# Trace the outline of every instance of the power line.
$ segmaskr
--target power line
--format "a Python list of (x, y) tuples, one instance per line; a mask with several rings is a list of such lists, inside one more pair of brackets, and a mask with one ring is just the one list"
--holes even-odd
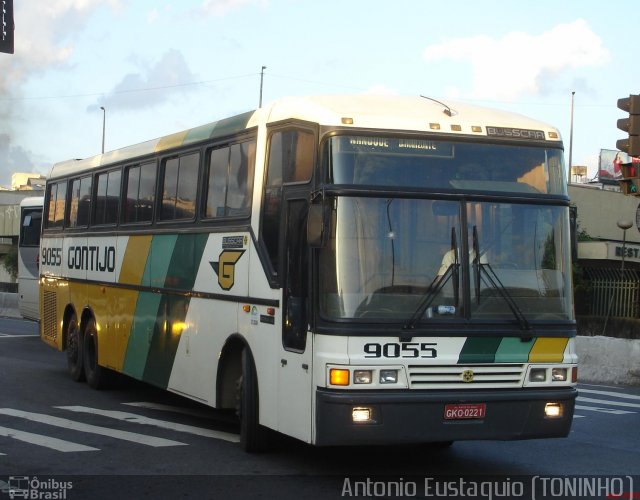
[(222, 78), (191, 82), (187, 82), (168, 85), (117, 90), (108, 92), (96, 92), (61, 95), (22, 97), (0, 97), (0, 101), (10, 102), (15, 101), (48, 100), (59, 99), (67, 99), (87, 97), (94, 97), (101, 96), (153, 91), (184, 87), (193, 86), (205, 85), (221, 81), (234, 80), (255, 76), (256, 73), (248, 74)]

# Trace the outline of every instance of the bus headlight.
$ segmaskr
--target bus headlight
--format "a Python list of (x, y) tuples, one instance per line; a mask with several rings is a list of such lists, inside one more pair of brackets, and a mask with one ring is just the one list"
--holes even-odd
[(363, 407), (354, 407), (352, 410), (352, 423), (372, 423), (372, 412), (371, 408)]
[(567, 381), (567, 368), (552, 368), (552, 381), (556, 382), (557, 381)]
[(559, 403), (554, 403), (550, 402), (545, 404), (545, 417), (550, 418), (561, 418), (563, 415), (563, 404)]
[(530, 382), (545, 382), (546, 380), (546, 371), (548, 371), (544, 368), (532, 368), (530, 372), (529, 378)]
[(354, 384), (372, 384), (372, 370), (354, 370)]
[(387, 369), (385, 370), (380, 370), (380, 375), (379, 380), (380, 384), (396, 384), (398, 381), (398, 370), (391, 370)]

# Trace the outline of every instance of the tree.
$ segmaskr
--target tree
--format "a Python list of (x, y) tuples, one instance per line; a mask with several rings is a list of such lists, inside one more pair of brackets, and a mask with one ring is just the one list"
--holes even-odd
[(18, 272), (18, 250), (16, 246), (12, 246), (6, 255), (3, 256), (1, 261), (2, 265), (12, 278), (14, 281), (17, 280)]

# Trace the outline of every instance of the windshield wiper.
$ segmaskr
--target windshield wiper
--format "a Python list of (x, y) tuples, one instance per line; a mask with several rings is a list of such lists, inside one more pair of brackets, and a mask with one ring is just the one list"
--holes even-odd
[(475, 272), (476, 284), (476, 295), (477, 303), (480, 304), (480, 282), (484, 277), (484, 281), (494, 288), (507, 304), (512, 313), (520, 325), (522, 330), (531, 330), (530, 324), (507, 289), (502, 283), (497, 275), (489, 263), (482, 263), (479, 248), (479, 243), (476, 226), (473, 226), (473, 246), (474, 256), (473, 263)]
[(436, 277), (420, 302), (416, 310), (403, 327), (403, 330), (409, 330), (414, 329), (416, 325), (425, 313), (437, 295), (447, 282), (453, 277), (454, 281), (453, 285), (455, 298), (455, 306), (458, 307), (459, 286), (458, 279), (460, 266), (458, 256), (456, 235), (454, 226), (452, 227), (451, 236), (451, 250), (454, 256), (453, 261), (442, 276)]

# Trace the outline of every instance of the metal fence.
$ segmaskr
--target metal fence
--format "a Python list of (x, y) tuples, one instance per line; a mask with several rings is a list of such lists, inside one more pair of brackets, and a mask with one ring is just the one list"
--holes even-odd
[(638, 318), (640, 311), (640, 274), (635, 269), (625, 269), (623, 274), (621, 269), (591, 268), (585, 268), (584, 272), (591, 285), (592, 294), (589, 314), (595, 316), (631, 318)]

